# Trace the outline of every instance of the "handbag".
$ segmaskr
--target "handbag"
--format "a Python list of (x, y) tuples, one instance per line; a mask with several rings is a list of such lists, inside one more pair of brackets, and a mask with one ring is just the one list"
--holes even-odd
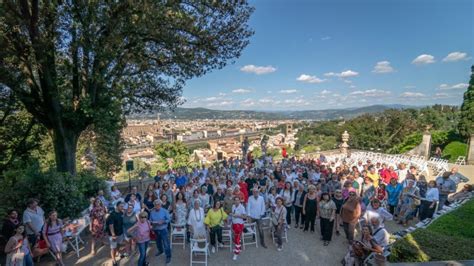
[(352, 250), (355, 256), (361, 258), (365, 255), (365, 250), (364, 252), (363, 244), (357, 241), (352, 244)]
[(156, 241), (157, 235), (156, 237), (156, 233), (152, 230), (151, 229), (149, 222), (148, 225), (150, 229), (150, 234), (149, 234), (151, 242), (152, 241)]
[(9, 253), (7, 256), (6, 261), (6, 265), (9, 266), (23, 266), (23, 262), (25, 254), (24, 252), (20, 251), (20, 249), (16, 249), (18, 250), (13, 253)]

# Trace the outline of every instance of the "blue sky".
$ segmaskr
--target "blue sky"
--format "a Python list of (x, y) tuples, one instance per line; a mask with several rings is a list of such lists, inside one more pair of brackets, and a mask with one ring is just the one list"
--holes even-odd
[(427, 105), (437, 103), (459, 105), (462, 101), (462, 94), (466, 90), (474, 54), (474, 0), (386, 0), (324, 0), (258, 0), (250, 2), (256, 9), (251, 18), (250, 25), (255, 32), (241, 57), (221, 70), (216, 70), (204, 76), (189, 81), (183, 91), (183, 95), (186, 100), (184, 107), (201, 107), (226, 110), (242, 109), (249, 110), (305, 110), (354, 107), (381, 104)]

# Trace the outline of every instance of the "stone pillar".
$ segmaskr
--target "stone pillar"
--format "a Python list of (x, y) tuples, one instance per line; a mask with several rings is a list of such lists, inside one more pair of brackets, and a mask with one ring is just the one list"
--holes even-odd
[(424, 158), (428, 160), (430, 156), (431, 142), (431, 135), (429, 131), (427, 129), (423, 134), (421, 146), (421, 154)]
[(470, 137), (468, 145), (468, 150), (466, 162), (470, 165), (474, 165), (474, 134), (471, 134)]
[(346, 155), (348, 154), (348, 150), (349, 146), (347, 143), (349, 139), (349, 135), (347, 131), (344, 131), (343, 135), (342, 133), (342, 139), (343, 143), (340, 146), (340, 152)]

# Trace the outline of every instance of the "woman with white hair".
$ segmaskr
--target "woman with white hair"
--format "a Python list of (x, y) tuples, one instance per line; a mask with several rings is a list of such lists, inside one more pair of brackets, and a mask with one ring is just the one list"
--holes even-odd
[(206, 228), (204, 222), (205, 217), (203, 208), (200, 207), (200, 201), (195, 199), (193, 203), (193, 207), (190, 211), (188, 217), (188, 222), (187, 222), (191, 229), (192, 233), (192, 238), (197, 239), (202, 239), (206, 238)]

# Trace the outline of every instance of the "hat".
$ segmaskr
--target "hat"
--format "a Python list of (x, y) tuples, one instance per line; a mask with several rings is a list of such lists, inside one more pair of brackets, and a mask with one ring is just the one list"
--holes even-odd
[(355, 188), (351, 188), (348, 190), (349, 193), (353, 192), (357, 192)]

